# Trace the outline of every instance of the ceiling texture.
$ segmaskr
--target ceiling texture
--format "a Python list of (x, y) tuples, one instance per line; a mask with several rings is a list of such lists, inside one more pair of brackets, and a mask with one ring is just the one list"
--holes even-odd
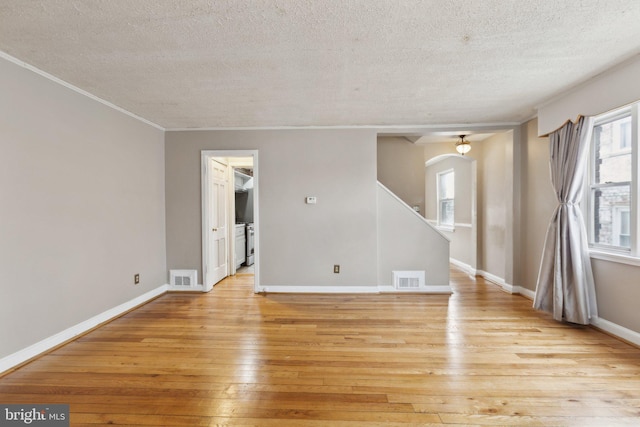
[(612, 67), (640, 54), (640, 1), (634, 0), (235, 0), (1, 0), (0, 5), (0, 51), (166, 129), (355, 126), (389, 127), (519, 123), (535, 115), (535, 107)]

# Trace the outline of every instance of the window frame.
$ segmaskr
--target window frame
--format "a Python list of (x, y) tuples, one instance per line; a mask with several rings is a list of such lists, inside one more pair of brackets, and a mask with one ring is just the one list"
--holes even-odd
[(623, 185), (627, 182), (605, 183), (594, 184), (593, 180), (595, 176), (595, 147), (593, 133), (590, 141), (588, 163), (585, 179), (583, 211), (586, 221), (590, 257), (592, 258), (640, 266), (640, 239), (638, 235), (640, 229), (639, 214), (640, 201), (638, 167), (640, 154), (638, 140), (640, 132), (639, 112), (640, 108), (640, 101), (632, 104), (595, 117), (592, 131), (597, 126), (627, 117), (631, 117), (631, 145), (629, 149), (631, 153), (631, 179), (628, 183), (630, 191), (629, 213), (630, 217), (630, 249), (621, 247), (595, 243), (595, 232), (594, 227), (595, 223), (593, 211), (595, 189)]
[[(437, 227), (443, 230), (453, 232), (455, 229), (455, 170), (452, 168), (436, 173), (436, 183), (437, 205)], [(453, 198), (443, 198), (441, 192), (441, 183), (443, 176), (452, 174)], [(442, 222), (442, 203), (449, 201), (453, 204), (452, 220), (451, 224)]]

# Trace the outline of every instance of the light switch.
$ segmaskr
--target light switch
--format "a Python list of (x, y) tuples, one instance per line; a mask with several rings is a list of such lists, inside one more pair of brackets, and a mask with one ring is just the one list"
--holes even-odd
[(314, 196), (307, 196), (305, 199), (305, 203), (308, 204), (316, 204), (317, 202), (317, 198)]

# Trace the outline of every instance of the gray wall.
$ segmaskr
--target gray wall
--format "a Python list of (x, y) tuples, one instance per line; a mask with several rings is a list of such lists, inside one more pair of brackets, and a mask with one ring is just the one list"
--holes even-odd
[(428, 224), (424, 218), (410, 209), (387, 189), (378, 185), (378, 228), (379, 250), (378, 266), (379, 286), (393, 286), (393, 271), (425, 271), (425, 286), (449, 286), (449, 243), (445, 237)]
[[(548, 138), (538, 138), (537, 133), (537, 122), (533, 120), (522, 126), (523, 142), (522, 176), (523, 186), (523, 210), (522, 233), (526, 248), (522, 251), (521, 262), (522, 267), (521, 286), (531, 290), (535, 289), (545, 237), (549, 221), (557, 205), (557, 201), (552, 187), (549, 169), (549, 146)], [(638, 313), (637, 303), (640, 299), (640, 267), (607, 261), (592, 259), (598, 307), (598, 317), (640, 333), (640, 317)]]
[[(385, 156), (413, 159), (415, 147), (376, 146), (376, 136), (373, 130), (208, 131), (168, 132), (163, 145), (163, 132), (114, 110), (0, 58), (0, 277), (0, 357), (9, 355), (167, 283), (167, 268), (195, 268), (201, 271), (200, 149), (258, 149), (260, 153), (260, 190), (262, 278), (264, 285), (377, 285), (376, 181), (377, 150)], [(503, 278), (508, 248), (502, 241), (510, 238), (508, 228), (503, 231), (499, 217), (513, 209), (499, 192), (509, 188), (510, 168), (521, 172), (522, 224), (516, 231), (522, 235), (523, 249), (519, 258), (520, 278), (515, 284), (534, 291), (546, 228), (556, 203), (549, 177), (547, 138), (537, 138), (535, 120), (521, 126), (521, 161), (510, 166), (509, 142), (501, 137), (475, 145), (470, 155), (478, 159), (480, 243), (484, 270)], [(636, 301), (640, 300), (640, 267), (593, 259), (600, 317), (640, 333)], [(452, 151), (451, 145), (425, 148), (423, 160)], [(309, 206), (303, 203), (306, 195), (318, 196), (318, 205)], [(332, 273), (333, 263), (343, 265), (339, 276)], [(132, 278), (138, 272), (143, 282), (134, 287)], [(417, 191), (405, 196), (411, 205)]]
[[(0, 358), (7, 356), (145, 293), (166, 283), (164, 215), (164, 155), (163, 132), (112, 109), (1, 58), (0, 61), (0, 224)], [(141, 284), (133, 285), (133, 275), (141, 274)]]
[(420, 206), (420, 214), (424, 216), (425, 212), (424, 161), (424, 147), (410, 142), (403, 138), (397, 137), (379, 137), (377, 145), (377, 175), (380, 182), (411, 207)]
[[(167, 264), (170, 269), (187, 268), (198, 269), (202, 278), (200, 150), (258, 149), (260, 237), (260, 286), (377, 286), (376, 185), (376, 133), (372, 130), (247, 130), (242, 131), (179, 131), (166, 133)], [(317, 205), (305, 205), (305, 196), (317, 196)], [(341, 274), (333, 274), (333, 264), (341, 264)]]
[(547, 228), (550, 220), (557, 205), (557, 201), (551, 184), (549, 164), (549, 141), (547, 137), (541, 138), (537, 136), (537, 120), (535, 119), (522, 125), (523, 144), (522, 153), (522, 239), (526, 244), (526, 249), (522, 251), (521, 268), (521, 286), (532, 291), (536, 290), (536, 285)]
[(454, 170), (455, 178), (454, 219), (456, 226), (453, 232), (441, 230), (444, 235), (450, 240), (450, 257), (475, 268), (476, 263), (474, 259), (476, 255), (474, 249), (475, 243), (472, 228), (467, 225), (472, 225), (473, 177), (473, 168), (472, 161), (455, 154), (426, 167), (424, 179), (427, 197), (426, 202), (426, 218), (434, 223), (437, 221), (437, 174), (450, 169)]
[(640, 316), (638, 308), (638, 301), (640, 301), (640, 267), (601, 260), (592, 259), (599, 317), (636, 332), (640, 334)]
[[(513, 146), (518, 143), (512, 131), (502, 131), (489, 138), (473, 144), (471, 152), (464, 157), (476, 159), (477, 187), (477, 237), (476, 248), (472, 247), (473, 238), (468, 229), (456, 228), (455, 233), (445, 233), (451, 240), (451, 257), (474, 267), (473, 258), (478, 262), (474, 266), (482, 272), (488, 273), (498, 279), (503, 279), (506, 283), (518, 285), (511, 282), (509, 267), (519, 268), (519, 259), (510, 259), (518, 256), (517, 251), (508, 249), (509, 239), (513, 238), (509, 221), (515, 215), (519, 224), (518, 213), (514, 211), (509, 193), (514, 185), (508, 181), (513, 179), (512, 173), (514, 169), (510, 164), (513, 160)], [(424, 151), (425, 160), (455, 153), (453, 143), (425, 144)], [(435, 178), (431, 184), (427, 181), (426, 215), (430, 219), (436, 220), (435, 193), (431, 204), (428, 195), (435, 190)], [(458, 218), (458, 209), (456, 209), (456, 222), (471, 223), (471, 210), (465, 204), (465, 208), (459, 211), (465, 215)], [(456, 192), (468, 190), (471, 184), (464, 185), (458, 190), (458, 171), (456, 177)], [(466, 203), (470, 203), (471, 196), (466, 193), (463, 198)], [(448, 168), (440, 165), (438, 171)], [(456, 193), (456, 204), (458, 204), (458, 193)], [(470, 182), (470, 178), (465, 178), (465, 182)]]
[(506, 182), (509, 178), (506, 173), (508, 169), (506, 162), (512, 160), (507, 158), (506, 151), (512, 140), (512, 133), (499, 133), (482, 141), (482, 146), (479, 171), (479, 191), (482, 195), (479, 205), (479, 210), (482, 214), (479, 224), (479, 232), (481, 236), (479, 268), (484, 271), (502, 279), (506, 279), (506, 256), (505, 245), (508, 232), (506, 218), (509, 209), (506, 198), (507, 192)]
[[(640, 80), (638, 76), (640, 69), (640, 54), (625, 63), (606, 71), (548, 103), (538, 109), (537, 135), (551, 132), (560, 126), (567, 120), (574, 120), (579, 115), (597, 115), (639, 100), (640, 96)], [(640, 333), (640, 317), (638, 313), (637, 302), (640, 298), (640, 267), (602, 260), (592, 259), (598, 307), (598, 317)], [(527, 163), (529, 180), (543, 179), (533, 176), (537, 174), (544, 174), (547, 178), (549, 191), (552, 192), (547, 164), (542, 171), (542, 163), (548, 163), (549, 155), (547, 147), (545, 153), (541, 152), (540, 156), (532, 155)], [(539, 201), (533, 200), (531, 195), (527, 195), (530, 207), (537, 203), (543, 204), (544, 216), (549, 220), (550, 214), (555, 208), (555, 202), (545, 199)], [(529, 287), (534, 282), (534, 271), (530, 268), (524, 281)], [(535, 146), (539, 140), (531, 131), (527, 142), (528, 146)], [(526, 264), (540, 261), (540, 254), (536, 254), (535, 260), (523, 254), (522, 258)], [(536, 233), (546, 233), (546, 226), (536, 225)], [(532, 152), (538, 152), (535, 147)], [(541, 221), (542, 217), (535, 217)]]
[(545, 135), (561, 127), (568, 119), (573, 120), (580, 115), (598, 115), (606, 112), (638, 101), (640, 97), (640, 53), (636, 53), (634, 57), (603, 72), (565, 93), (560, 97), (556, 97), (551, 101), (545, 103), (538, 108), (538, 135)]

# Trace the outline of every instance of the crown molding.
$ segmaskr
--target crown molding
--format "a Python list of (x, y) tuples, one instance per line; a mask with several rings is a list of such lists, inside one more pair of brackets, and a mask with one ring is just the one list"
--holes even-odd
[(102, 104), (117, 111), (153, 127), (159, 130), (165, 131), (165, 128), (118, 106), (110, 102), (96, 96), (65, 81), (10, 55), (5, 52), (0, 50), (0, 57), (12, 63), (37, 74), (49, 80), (86, 97)]

